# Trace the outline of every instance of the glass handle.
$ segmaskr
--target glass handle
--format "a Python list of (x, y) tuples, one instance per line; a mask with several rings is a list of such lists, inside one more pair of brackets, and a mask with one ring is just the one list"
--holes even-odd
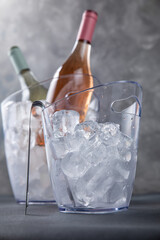
[(124, 113), (124, 112), (129, 114), (138, 115), (140, 116), (141, 115), (140, 106), (138, 99), (136, 96), (131, 96), (129, 97), (124, 99), (120, 99), (116, 100), (111, 103), (111, 110), (116, 113)]

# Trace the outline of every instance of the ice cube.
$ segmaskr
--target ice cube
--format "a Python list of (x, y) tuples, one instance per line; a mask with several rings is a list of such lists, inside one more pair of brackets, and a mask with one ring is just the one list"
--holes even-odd
[(125, 155), (125, 161), (130, 162), (131, 160), (131, 156), (132, 156), (130, 151), (127, 151)]
[(107, 152), (108, 154), (106, 146), (102, 144), (99, 141), (96, 146), (90, 145), (86, 145), (82, 148), (80, 153), (83, 157), (87, 159), (87, 161), (93, 165), (96, 165), (103, 161), (105, 165), (105, 162), (106, 164), (108, 159), (107, 156)]
[[(32, 181), (36, 180), (40, 181), (39, 182), (40, 185), (41, 177), (41, 170), (43, 167), (43, 165), (47, 175), (48, 175), (48, 172), (46, 158), (45, 149), (42, 145), (42, 147), (36, 146), (32, 149), (31, 148), (30, 155), (30, 181), (32, 184)], [(36, 190), (35, 191), (36, 193)]]
[(123, 143), (123, 146), (128, 149), (130, 149), (130, 146), (131, 148), (133, 141), (131, 137), (130, 139), (130, 137), (126, 135), (121, 132), (119, 133), (121, 133), (119, 137), (120, 137), (120, 142)]
[(107, 122), (102, 124), (100, 124), (101, 128), (101, 130), (103, 133), (108, 135), (108, 137), (115, 136), (119, 131), (120, 126), (119, 125), (114, 123)]
[(53, 165), (51, 169), (50, 168), (52, 177), (51, 176), (53, 187), (54, 185), (54, 190), (56, 194), (56, 199), (58, 203), (63, 205), (68, 204), (72, 204), (73, 199), (70, 193), (71, 192), (70, 189), (67, 178), (63, 172), (61, 166), (61, 160), (57, 160), (59, 161), (55, 161), (54, 160)]
[(79, 123), (79, 113), (75, 111), (71, 110), (62, 110), (54, 113), (53, 118), (53, 133), (56, 138), (65, 136), (66, 133), (71, 133), (71, 135), (74, 131), (75, 126)]
[(113, 168), (115, 165), (114, 165), (116, 160), (117, 162), (120, 158), (120, 155), (118, 150), (117, 145), (109, 145), (107, 146), (106, 147), (106, 157), (108, 160), (109, 161), (110, 159), (110, 163), (113, 164)]
[(130, 172), (128, 169), (127, 170), (124, 164), (120, 164), (120, 162), (118, 162), (116, 166), (115, 167), (115, 168), (124, 179), (128, 179)]
[[(97, 196), (97, 192), (102, 183), (107, 179), (107, 169), (104, 165), (100, 164), (96, 166), (91, 166), (85, 174), (80, 178), (78, 180), (75, 186), (74, 192), (75, 200), (76, 200), (78, 204), (84, 204), (82, 205), (88, 206), (92, 204), (90, 203), (96, 202)], [(102, 194), (104, 194), (103, 192)], [(105, 187), (104, 188), (105, 190)]]
[(78, 178), (84, 175), (87, 170), (89, 166), (87, 159), (85, 159), (81, 156), (79, 152), (70, 152), (63, 158), (61, 163), (61, 167), (64, 173), (67, 177), (74, 178)]
[(79, 135), (83, 136), (87, 139), (91, 139), (94, 135), (95, 137), (96, 132), (98, 131), (99, 127), (97, 122), (90, 121), (87, 121), (83, 122), (79, 124), (75, 127), (75, 130), (78, 134), (79, 132)]
[(112, 123), (108, 122), (104, 123), (101, 123), (99, 124), (100, 126), (99, 136), (101, 140), (105, 144), (110, 146), (111, 145), (117, 145), (119, 141), (119, 125), (117, 124)]
[(26, 101), (24, 102), (16, 102), (15, 104), (15, 102), (9, 105), (8, 112), (9, 110), (8, 115), (12, 120), (10, 121), (8, 121), (8, 127), (13, 127), (13, 124), (16, 125), (19, 123), (21, 123), (26, 117), (26, 115), (28, 120), (29, 118), (29, 117), (31, 106), (32, 103), (30, 101)]
[(76, 132), (73, 134), (67, 133), (65, 137), (64, 138), (64, 139), (66, 146), (68, 152), (78, 151), (83, 147), (81, 146), (85, 146), (87, 143), (87, 141), (83, 135), (79, 134), (78, 130), (77, 132)]
[(54, 155), (56, 159), (59, 159), (64, 157), (67, 153), (67, 148), (65, 140), (63, 137), (55, 138), (54, 135), (51, 139), (50, 143), (50, 147), (54, 153), (53, 155)]
[(30, 162), (31, 160), (31, 167), (33, 167), (33, 171), (35, 170), (39, 170), (39, 168), (42, 168), (40, 167), (47, 164), (46, 155), (45, 148), (44, 146), (38, 147), (40, 146), (36, 146), (32, 149), (31, 150), (31, 154), (30, 158), (31, 156)]
[(126, 202), (126, 189), (124, 183), (114, 182), (114, 183), (111, 189), (110, 188), (109, 198), (109, 202), (115, 205), (113, 206), (115, 207), (119, 206), (120, 203), (123, 204)]
[(130, 162), (132, 157), (132, 154), (131, 154), (133, 146), (132, 147), (133, 143), (133, 140), (129, 137), (125, 135), (122, 133), (121, 132), (119, 137), (120, 139), (118, 145), (118, 150), (123, 160), (127, 162)]

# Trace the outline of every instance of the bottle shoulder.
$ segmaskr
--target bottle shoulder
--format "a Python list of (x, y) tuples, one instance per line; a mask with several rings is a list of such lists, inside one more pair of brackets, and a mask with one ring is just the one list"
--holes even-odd
[(24, 80), (26, 85), (29, 86), (39, 83), (38, 82), (36, 78), (33, 73), (29, 70), (25, 70), (27, 71), (23, 71), (19, 74), (19, 78)]
[(76, 43), (70, 55), (67, 59), (58, 70), (59, 74), (62, 75), (68, 74), (77, 73), (91, 74), (90, 67), (90, 48), (91, 48), (90, 44), (89, 44), (85, 42), (80, 42)]

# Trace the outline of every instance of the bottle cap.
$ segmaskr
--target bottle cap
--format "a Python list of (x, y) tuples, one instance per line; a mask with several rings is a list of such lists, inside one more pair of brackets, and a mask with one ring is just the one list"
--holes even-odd
[(77, 40), (85, 40), (89, 42), (90, 43), (91, 43), (92, 37), (96, 23), (98, 16), (98, 15), (95, 11), (91, 10), (88, 10), (84, 12), (82, 16), (82, 19), (79, 30), (77, 37)]
[(9, 56), (17, 74), (18, 74), (23, 70), (29, 69), (28, 65), (19, 47), (15, 46), (14, 46), (10, 48), (9, 52)]

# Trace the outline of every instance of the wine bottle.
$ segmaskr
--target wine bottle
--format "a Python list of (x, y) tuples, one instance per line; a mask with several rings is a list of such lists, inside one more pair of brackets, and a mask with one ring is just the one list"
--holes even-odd
[[(29, 100), (33, 101), (32, 102), (37, 100), (46, 99), (47, 91), (48, 90), (41, 85), (36, 85), (38, 82), (36, 79), (36, 78), (32, 72), (31, 71), (21, 51), (19, 47), (15, 46), (14, 46), (10, 48), (9, 52), (9, 56), (15, 70), (18, 75), (22, 91), (22, 101)], [(31, 86), (35, 85), (37, 86), (35, 88)]]
[[(92, 37), (97, 19), (98, 16), (96, 12), (91, 10), (86, 10), (83, 14), (76, 41), (70, 55), (61, 67), (58, 68), (54, 75), (53, 79), (51, 83), (48, 91), (46, 100), (48, 103), (52, 103), (64, 97), (69, 92), (78, 92), (78, 91), (93, 87), (93, 78), (91, 74), (90, 63), (90, 59), (91, 43)], [(83, 121), (91, 98), (90, 92), (85, 94), (77, 100), (76, 98), (76, 103), (83, 108), (83, 112), (80, 113), (81, 121)], [(76, 76), (73, 80), (73, 73)], [(72, 82), (71, 79), (71, 73), (72, 75)], [(65, 78), (61, 76), (66, 76)], [(78, 105), (77, 108), (78, 110)]]

